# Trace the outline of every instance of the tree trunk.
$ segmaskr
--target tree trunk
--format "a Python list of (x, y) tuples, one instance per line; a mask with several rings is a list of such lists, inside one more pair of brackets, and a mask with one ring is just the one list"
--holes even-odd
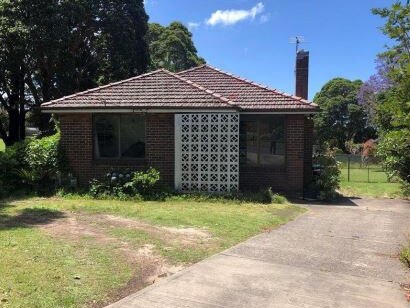
[(8, 114), (9, 126), (7, 139), (3, 141), (9, 146), (21, 140), (20, 137), (20, 125), (19, 110), (14, 108), (8, 111)]

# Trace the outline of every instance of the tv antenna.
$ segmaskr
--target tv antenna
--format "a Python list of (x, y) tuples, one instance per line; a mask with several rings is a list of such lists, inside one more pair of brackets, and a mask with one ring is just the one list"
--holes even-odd
[(295, 35), (297, 36), (292, 37), (289, 39), (289, 43), (294, 44), (295, 44), (295, 49), (296, 55), (299, 50), (299, 46), (301, 43), (305, 43), (306, 42), (303, 36), (299, 36)]

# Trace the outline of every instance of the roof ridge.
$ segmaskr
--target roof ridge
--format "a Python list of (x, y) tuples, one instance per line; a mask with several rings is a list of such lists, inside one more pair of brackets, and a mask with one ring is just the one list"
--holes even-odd
[(191, 71), (204, 67), (209, 66), (206, 63), (204, 64), (202, 64), (198, 66), (192, 67), (188, 69), (177, 72), (176, 74), (180, 74)]
[(41, 104), (41, 106), (46, 106), (66, 99), (71, 98), (90, 93), (92, 93), (98, 90), (109, 88), (116, 85), (122, 84), (126, 82), (152, 75), (152, 74), (157, 73), (161, 71), (164, 71), (166, 69), (161, 68), (160, 69), (135, 76), (122, 80), (114, 82), (104, 85), (79, 92), (69, 95), (53, 100)]
[[(180, 73), (174, 73), (164, 69), (164, 73), (165, 72), (174, 77), (196, 88), (206, 92), (206, 93), (210, 94), (216, 98), (223, 101), (224, 102), (235, 107), (238, 107), (235, 103), (222, 95), (205, 87), (198, 84), (188, 79), (178, 75)], [(195, 67), (198, 68), (200, 67)]]
[(303, 103), (305, 103), (313, 106), (317, 106), (318, 105), (308, 100), (301, 97), (284, 92), (277, 89), (272, 88), (266, 85), (263, 85), (258, 83), (239, 76), (235, 75), (212, 66), (208, 64), (204, 64), (200, 66), (199, 66), (183, 71), (182, 71), (177, 74), (180, 74), (196, 70), (205, 67), (207, 67), (213, 70), (231, 77), (243, 82), (253, 85), (258, 87), (275, 93), (276, 94), (278, 94), (292, 98)]

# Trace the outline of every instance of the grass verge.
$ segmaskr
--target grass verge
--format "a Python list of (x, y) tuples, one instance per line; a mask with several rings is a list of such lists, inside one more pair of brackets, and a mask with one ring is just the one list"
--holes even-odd
[(401, 190), (401, 185), (398, 183), (376, 183), (350, 182), (342, 180), (340, 184), (340, 187), (339, 191), (345, 196), (350, 197), (362, 197), (385, 198), (399, 198), (403, 197)]
[[(124, 255), (130, 255), (149, 244), (157, 254), (172, 264), (191, 264), (231, 246), (267, 229), (274, 228), (294, 218), (305, 210), (289, 204), (265, 204), (215, 200), (177, 200), (140, 202), (108, 200), (93, 200), (73, 197), (69, 199), (59, 198), (28, 198), (12, 201), (0, 201), (0, 306), (9, 307), (73, 307), (102, 306), (112, 301), (111, 294), (127, 285), (133, 279), (146, 269), (142, 268), (139, 259), (130, 262)], [(181, 230), (189, 228), (209, 233), (211, 237), (209, 241), (199, 238), (192, 242), (174, 240), (179, 236), (170, 236), (168, 230)], [(59, 224), (63, 232), (50, 235), (48, 227)], [(133, 223), (147, 226), (146, 230), (132, 227)], [(108, 224), (104, 217), (109, 217), (117, 224)], [(74, 232), (69, 232), (75, 226)]]

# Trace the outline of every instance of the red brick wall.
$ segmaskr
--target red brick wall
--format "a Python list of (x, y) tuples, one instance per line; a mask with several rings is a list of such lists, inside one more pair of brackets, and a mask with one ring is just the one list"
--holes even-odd
[(110, 160), (93, 158), (92, 114), (60, 114), (61, 141), (74, 174), (78, 179), (80, 185), (85, 187), (92, 178), (100, 178), (106, 174), (109, 170), (119, 170), (123, 169), (140, 170), (146, 169), (151, 166), (160, 171), (163, 183), (173, 187), (174, 183), (174, 114), (147, 114), (146, 119), (146, 159), (124, 160), (114, 159)]
[[(174, 114), (146, 114), (146, 158), (137, 160), (93, 160), (92, 114), (60, 114), (61, 141), (66, 153), (71, 167), (81, 186), (86, 186), (92, 178), (99, 178), (111, 170), (128, 169), (137, 170), (145, 169), (150, 166), (154, 167), (160, 171), (163, 183), (172, 187), (174, 186)], [(240, 187), (244, 190), (256, 190), (270, 185), (275, 191), (290, 193), (294, 195), (302, 195), (306, 170), (311, 169), (311, 162), (309, 156), (311, 146), (311, 133), (310, 125), (303, 115), (288, 115), (286, 119), (286, 157), (287, 161), (285, 170), (281, 171), (270, 170), (264, 167), (260, 168), (240, 166)]]
[(286, 168), (282, 171), (270, 169), (266, 167), (258, 167), (240, 166), (240, 188), (243, 190), (256, 190), (261, 188), (270, 187), (275, 191), (284, 192), (299, 196), (303, 195), (304, 177), (304, 149), (305, 139), (308, 134), (305, 135), (305, 115), (288, 115), (286, 118)]
[(312, 165), (313, 143), (313, 127), (314, 127), (312, 119), (306, 117), (305, 120), (305, 124), (304, 133), (305, 137), (304, 144), (304, 185), (305, 187), (309, 185), (311, 183), (313, 175), (312, 170)]

